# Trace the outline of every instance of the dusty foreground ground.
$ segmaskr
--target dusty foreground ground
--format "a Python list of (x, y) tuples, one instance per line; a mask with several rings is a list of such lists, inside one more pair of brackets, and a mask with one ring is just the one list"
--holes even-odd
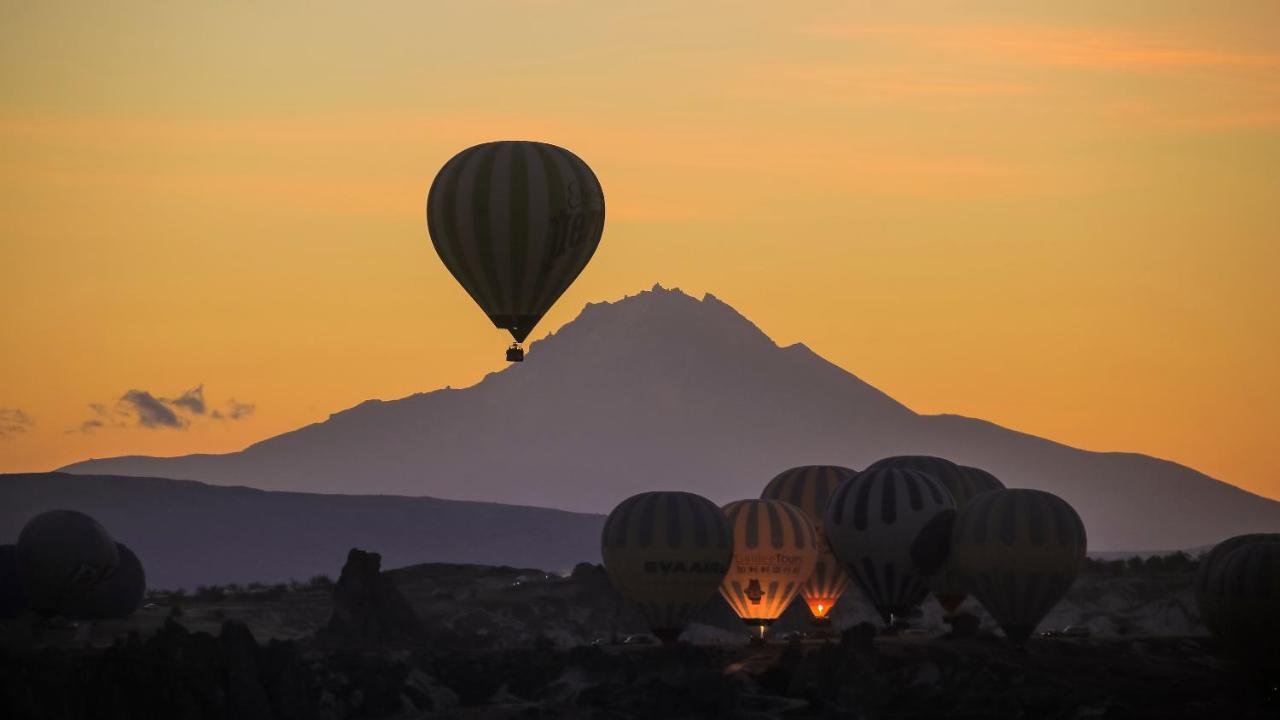
[[(865, 606), (851, 597), (829, 636), (750, 647), (740, 624), (713, 602), (679, 647), (612, 644), (641, 628), (596, 567), (584, 566), (567, 579), (524, 569), (428, 564), (379, 574), (374, 566), (363, 585), (344, 577), (337, 595), (324, 583), (284, 590), (206, 591), (197, 597), (163, 596), (129, 620), (91, 624), (25, 619), (0, 622), (0, 718), (213, 718), (614, 717), (1117, 718), (1280, 718), (1275, 690), (1219, 651), (1187, 607), (1187, 570), (1167, 573), (1097, 573), (1085, 576), (1046, 626), (1075, 621), (1095, 628), (1091, 638), (1036, 638), (1025, 652), (1012, 650), (987, 622), (975, 638), (947, 639), (931, 600), (918, 624), (926, 632), (906, 637), (876, 637)], [(791, 613), (779, 624), (777, 635), (806, 626), (804, 613)]]

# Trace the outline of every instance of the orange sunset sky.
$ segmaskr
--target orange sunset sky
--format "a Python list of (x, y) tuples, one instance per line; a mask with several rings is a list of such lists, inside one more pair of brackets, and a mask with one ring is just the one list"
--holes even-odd
[[(424, 196), (435, 171), (457, 150), (488, 139), (539, 139), (568, 147), (594, 167), (610, 205), (604, 237), (594, 261), (533, 334), (534, 340), (570, 320), (587, 301), (612, 300), (658, 283), (728, 301), (782, 345), (800, 341), (920, 412), (966, 414), (1088, 449), (1137, 451), (1176, 460), (1255, 492), (1280, 498), (1274, 457), (1280, 413), (1280, 4), (1273, 0), (895, 3), (547, 2), (268, 3), (5, 3), (0, 12), (0, 471), (41, 471), (93, 456), (231, 451), (363, 401), (470, 383), (501, 367), (506, 335), (493, 328), (437, 260), (423, 225)], [(114, 410), (131, 389), (174, 400), (200, 385), (208, 408), (179, 427), (146, 427)]]

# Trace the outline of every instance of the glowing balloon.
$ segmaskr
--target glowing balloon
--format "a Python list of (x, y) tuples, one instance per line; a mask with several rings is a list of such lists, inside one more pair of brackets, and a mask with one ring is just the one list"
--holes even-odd
[(523, 358), (522, 344), (537, 323), (585, 267), (597, 248), (603, 230), (605, 211), (603, 189), (591, 169), (573, 153), (553, 145), (525, 140), (484, 143), (464, 150), (447, 162), (434, 179), (427, 200), (427, 225), (434, 247), (446, 267), (497, 327), (510, 331), (514, 341), (507, 358), (515, 362)]
[(762, 498), (786, 502), (800, 509), (814, 525), (819, 553), (814, 570), (809, 579), (801, 585), (800, 594), (812, 614), (815, 625), (826, 625), (832, 608), (849, 586), (848, 577), (830, 549), (823, 526), (822, 520), (828, 500), (841, 482), (856, 474), (854, 470), (838, 466), (802, 466), (785, 470), (770, 481), (762, 493)]
[(786, 503), (772, 500), (741, 500), (728, 504), (723, 508), (733, 532), (734, 552), (731, 564), (720, 586), (720, 591), (732, 610), (747, 624), (758, 628), (762, 639), (766, 627), (771, 624), (783, 613), (812, 573), (819, 554), (816, 534), (812, 524), (799, 509)]
[(601, 547), (605, 569), (621, 594), (634, 603), (655, 635), (667, 643), (675, 642), (691, 615), (714, 595), (733, 555), (733, 540), (728, 520), (715, 504), (700, 496), (685, 492), (644, 492), (624, 500), (608, 516), (602, 532)]
[(1016, 644), (1024, 644), (1043, 618), (1064, 595), (1075, 579), (1086, 553), (1087, 540), (1084, 526), (1075, 510), (1065, 501), (1050, 493), (1028, 489), (1005, 489), (980, 494), (958, 512), (953, 533), (952, 546), (953, 567), (963, 583), (1001, 626), (1009, 640)]

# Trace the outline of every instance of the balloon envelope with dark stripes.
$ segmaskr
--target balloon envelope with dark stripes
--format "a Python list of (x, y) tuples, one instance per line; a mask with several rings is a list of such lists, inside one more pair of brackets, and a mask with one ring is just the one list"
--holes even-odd
[(46, 614), (63, 612), (69, 603), (85, 595), (115, 568), (119, 560), (116, 544), (107, 531), (92, 517), (74, 510), (54, 510), (42, 513), (29, 520), (20, 533), (17, 544), (19, 568), (25, 592), (32, 608)]
[(817, 535), (818, 557), (811, 577), (801, 585), (800, 594), (813, 616), (815, 624), (827, 624), (827, 619), (833, 607), (849, 586), (848, 577), (830, 549), (822, 521), (828, 501), (840, 483), (856, 474), (854, 470), (842, 466), (812, 465), (791, 468), (780, 473), (769, 482), (762, 493), (762, 498), (786, 502), (800, 509), (813, 524)]
[(1220, 639), (1228, 649), (1250, 665), (1274, 676), (1280, 669), (1280, 534), (1252, 534), (1234, 537), (1216, 546), (1203, 560), (1197, 583), (1197, 600), (1203, 620), (1214, 636)]
[(929, 592), (925, 580), (944, 566), (955, 503), (944, 487), (929, 475), (915, 470), (883, 467), (864, 471), (843, 482), (828, 505), (824, 521), (826, 532), (833, 551), (861, 591), (865, 593), (886, 623), (902, 618), (923, 601)]
[(460, 152), (445, 164), (431, 184), (426, 211), (428, 230), (434, 246), (444, 265), (497, 327), (509, 331), (517, 344), (523, 342), (537, 323), (585, 267), (598, 246), (604, 226), (605, 209), (603, 189), (592, 170), (572, 152), (550, 144), (526, 141), (503, 141), (480, 144)]
[[(908, 455), (885, 458), (874, 463), (868, 468), (891, 467), (918, 470), (926, 473), (942, 484), (952, 496), (958, 510), (962, 508), (974, 497), (983, 492), (996, 489), (1003, 489), (1004, 485), (992, 474), (980, 469), (958, 465), (944, 458), (933, 456)], [(927, 580), (930, 590), (948, 615), (954, 615), (966, 598), (967, 594), (949, 561), (942, 571)]]
[(654, 634), (665, 642), (674, 642), (694, 612), (714, 596), (733, 555), (733, 539), (728, 521), (723, 512), (710, 500), (691, 493), (675, 491), (658, 491), (638, 494), (623, 501), (608, 515), (602, 532), (601, 547), (605, 569), (621, 594), (634, 603)]
[(1048, 492), (1029, 489), (1005, 489), (979, 494), (958, 512), (953, 533), (952, 546), (954, 567), (962, 582), (1001, 626), (1009, 640), (1017, 644), (1025, 643), (1042, 619), (1065, 594), (1077, 575), (1087, 549), (1086, 530), (1076, 511), (1064, 500)]
[(734, 551), (732, 561), (720, 586), (720, 591), (732, 610), (747, 624), (758, 627), (763, 638), (764, 629), (783, 613), (812, 573), (818, 557), (817, 537), (813, 525), (798, 508), (780, 501), (763, 499), (749, 499), (732, 502), (723, 508), (733, 533)]

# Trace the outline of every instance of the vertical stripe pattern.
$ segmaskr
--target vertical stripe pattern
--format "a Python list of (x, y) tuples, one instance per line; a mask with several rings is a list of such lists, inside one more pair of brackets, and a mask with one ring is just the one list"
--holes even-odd
[(435, 177), (428, 194), (426, 216), (429, 235), (441, 261), (497, 327), (509, 330), (517, 342), (523, 342), (536, 324), (585, 267), (598, 246), (604, 226), (605, 208), (602, 186), (590, 168), (572, 152), (550, 144), (522, 141), (501, 141), (469, 147), (448, 161)]
[(957, 515), (952, 538), (953, 566), (960, 583), (980, 601), (1014, 643), (1023, 643), (1035, 630), (1037, 625), (1062, 597), (1074, 581), (1087, 550), (1087, 536), (1082, 522), (1071, 505), (1051, 493), (1028, 489), (1004, 489), (980, 494), (971, 500)]
[(1222, 640), (1232, 651), (1246, 653), (1251, 660), (1269, 652), (1274, 660), (1280, 657), (1280, 650), (1275, 647), (1280, 635), (1280, 534), (1249, 534), (1234, 537), (1218, 544), (1202, 559), (1196, 582), (1196, 598), (1203, 621), (1213, 635)]
[(800, 594), (815, 618), (825, 618), (849, 585), (848, 576), (830, 549), (822, 521), (828, 502), (840, 483), (855, 475), (856, 471), (840, 466), (819, 465), (795, 467), (781, 472), (769, 482), (762, 493), (761, 498), (785, 502), (799, 509), (814, 525), (819, 553), (813, 573), (800, 587)]
[(841, 483), (825, 509), (824, 526), (832, 551), (887, 623), (891, 614), (903, 614), (920, 603), (927, 595), (926, 574), (934, 569), (920, 565), (920, 543), (930, 538), (928, 531), (954, 511), (954, 503), (949, 493), (929, 475), (910, 469), (880, 468), (855, 474)]
[(710, 500), (688, 492), (669, 491), (642, 493), (626, 499), (609, 514), (602, 531), (601, 548), (605, 568), (618, 591), (635, 604), (653, 631), (673, 636), (686, 625), (691, 614), (713, 596), (733, 556), (733, 537), (725, 514)]
[(754, 624), (769, 624), (783, 613), (812, 573), (819, 553), (814, 526), (799, 508), (779, 501), (764, 499), (737, 501), (723, 507), (733, 534), (734, 555), (720, 587), (720, 592), (734, 612), (745, 621)]

